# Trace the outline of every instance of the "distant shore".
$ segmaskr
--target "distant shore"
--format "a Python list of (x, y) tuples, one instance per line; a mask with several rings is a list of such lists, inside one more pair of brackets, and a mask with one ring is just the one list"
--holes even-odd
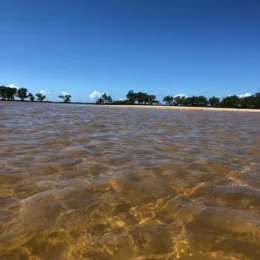
[(182, 110), (189, 110), (210, 111), (221, 111), (252, 112), (260, 112), (260, 109), (248, 108), (234, 108), (214, 107), (204, 107), (184, 106), (178, 106), (158, 105), (141, 105), (137, 104), (133, 105), (127, 105), (107, 104), (99, 104), (87, 102), (69, 102), (67, 103), (63, 102), (51, 101), (36, 101), (32, 102), (27, 100), (22, 101), (20, 100), (14, 100), (10, 101), (6, 100), (5, 101), (1, 100), (0, 101), (9, 103), (10, 102), (34, 103), (38, 103), (41, 104), (45, 103), (50, 104), (77, 105), (88, 105), (98, 107), (104, 107), (117, 108), (115, 107), (122, 108), (139, 108), (144, 109), (142, 108), (157, 109), (161, 109)]
[(111, 107), (132, 108), (143, 108), (162, 109), (183, 110), (190, 110), (209, 111), (229, 111), (248, 112), (260, 112), (260, 109), (242, 108), (231, 108), (213, 107), (198, 107), (174, 106), (169, 106), (163, 105), (159, 106), (155, 105), (98, 105), (96, 106)]

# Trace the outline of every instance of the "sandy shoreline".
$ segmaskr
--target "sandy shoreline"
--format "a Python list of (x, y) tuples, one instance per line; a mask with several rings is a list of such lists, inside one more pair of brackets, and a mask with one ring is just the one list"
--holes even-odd
[[(193, 107), (179, 106), (151, 105), (122, 105), (102, 104), (89, 103), (77, 102), (71, 102), (67, 103), (61, 102), (45, 101), (41, 102), (37, 101), (36, 102), (32, 102), (34, 103), (45, 104), (45, 103), (50, 104), (73, 105), (85, 105), (95, 107), (100, 107), (121, 108), (137, 108), (145, 109), (143, 108), (156, 109), (161, 109), (182, 110), (190, 110), (211, 111), (224, 111), (243, 112), (260, 112), (260, 109), (256, 109), (236, 108), (224, 108), (218, 107), (220, 108), (210, 107)], [(28, 103), (33, 103), (31, 102), (27, 100), (23, 101), (23, 102), (19, 100), (11, 101), (6, 101), (0, 100), (0, 101), (9, 103), (16, 102)]]
[(203, 107), (192, 107), (174, 106), (168, 106), (142, 105), (97, 105), (97, 107), (110, 107), (117, 108), (115, 107), (122, 108), (142, 108), (163, 109), (182, 110), (191, 110), (210, 111), (224, 111), (243, 112), (260, 112), (260, 109), (252, 109), (234, 108), (221, 108)]

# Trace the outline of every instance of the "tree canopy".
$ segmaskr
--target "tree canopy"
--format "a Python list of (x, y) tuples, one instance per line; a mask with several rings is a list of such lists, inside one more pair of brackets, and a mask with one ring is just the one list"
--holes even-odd
[(222, 107), (241, 107), (242, 105), (242, 98), (241, 100), (238, 96), (234, 95), (231, 95), (233, 96), (228, 96), (224, 98), (223, 99), (220, 104), (221, 104)]
[(16, 92), (17, 94), (17, 89), (15, 88), (7, 87), (3, 85), (1, 86), (0, 87), (0, 98), (3, 100), (14, 100), (15, 98)]
[(27, 92), (29, 91), (25, 88), (19, 88), (17, 91), (17, 98), (18, 96), (21, 100), (22, 101), (28, 97)]
[(46, 96), (40, 93), (36, 94), (36, 96), (38, 101), (43, 101), (46, 97)]
[(125, 100), (125, 103), (128, 104), (150, 104), (150, 105), (154, 104), (158, 104), (159, 102), (156, 97), (155, 95), (150, 95), (146, 93), (142, 92), (138, 92), (136, 93), (132, 91), (134, 90), (130, 90), (127, 94), (126, 96), (127, 100)]
[(168, 105), (172, 105), (174, 100), (174, 98), (173, 97), (168, 95), (169, 96), (165, 96), (163, 99), (163, 102), (167, 103), (165, 104)]
[(113, 101), (110, 95), (109, 97), (105, 92), (103, 95), (96, 100), (96, 104), (112, 104)]
[(220, 103), (220, 99), (217, 97), (214, 96), (210, 97), (208, 101), (209, 105), (213, 107), (217, 107), (219, 104)]
[(60, 95), (59, 98), (63, 99), (65, 103), (71, 102), (70, 101), (71, 95), (67, 95), (69, 94), (65, 95)]
[(31, 99), (29, 100), (33, 102), (35, 99), (34, 95), (31, 93), (29, 93), (28, 96), (28, 98)]

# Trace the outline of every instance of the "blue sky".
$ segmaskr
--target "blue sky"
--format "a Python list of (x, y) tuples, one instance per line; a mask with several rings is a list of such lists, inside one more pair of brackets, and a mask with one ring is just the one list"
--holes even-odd
[(48, 100), (57, 100), (57, 96), (64, 91), (72, 95), (72, 101), (90, 101), (89, 95), (94, 91), (108, 93), (115, 99), (124, 98), (128, 90), (142, 91), (157, 95), (160, 99), (166, 95), (184, 94), (189, 95), (224, 96), (230, 94), (256, 93), (260, 91), (260, 1), (246, 0), (173, 0), (169, 1), (141, 0), (93, 0), (89, 1), (17, 0), (0, 0), (0, 84), (24, 87), (34, 94), (42, 90), (48, 92)]

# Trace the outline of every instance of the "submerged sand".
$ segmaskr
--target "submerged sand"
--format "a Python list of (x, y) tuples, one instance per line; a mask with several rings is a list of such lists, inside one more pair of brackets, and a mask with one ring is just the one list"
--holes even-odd
[[(184, 260), (217, 259), (260, 260), (260, 180), (259, 176), (260, 164), (260, 122), (258, 113), (211, 112), (188, 110), (181, 110), (191, 108), (158, 106), (164, 109), (134, 109), (120, 108), (116, 109), (94, 105), (67, 105), (43, 103), (5, 102), (0, 107), (0, 133), (1, 139), (0, 166), (0, 259), (8, 259), (117, 260), (126, 259), (147, 260), (180, 259)], [(128, 106), (136, 108), (149, 108), (149, 106)]]

